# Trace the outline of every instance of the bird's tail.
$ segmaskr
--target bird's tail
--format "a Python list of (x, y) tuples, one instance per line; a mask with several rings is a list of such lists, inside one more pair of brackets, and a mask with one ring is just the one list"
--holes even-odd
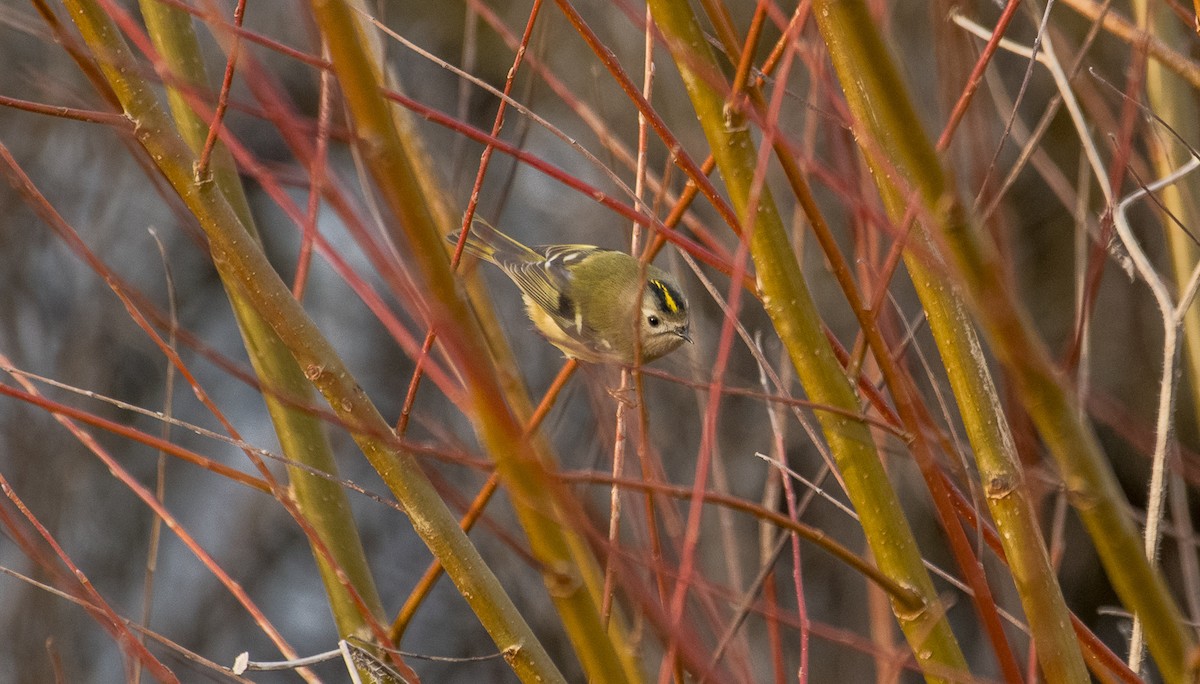
[[(475, 218), (464, 245), (464, 251), (476, 257), (499, 265), (535, 262), (542, 261), (542, 257), (528, 247), (496, 229), (482, 219)], [(447, 237), (450, 242), (457, 243), (461, 235), (457, 232)]]

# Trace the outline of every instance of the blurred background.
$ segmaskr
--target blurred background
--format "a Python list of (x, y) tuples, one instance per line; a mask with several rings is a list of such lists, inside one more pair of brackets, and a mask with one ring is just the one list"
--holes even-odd
[[(944, 161), (961, 198), (1000, 245), (1012, 284), (1065, 373), (1085, 392), (1086, 406), (1135, 512), (1143, 508), (1162, 365), (1162, 321), (1147, 288), (1094, 248), (1105, 202), (1090, 179), (1077, 133), (1060, 107), (1038, 139), (1030, 135), (1058, 93), (1046, 70), (1003, 50), (993, 60)], [(122, 128), (0, 106), (0, 142), (87, 249), (121, 280), (244, 441), (275, 456), (269, 466), (283, 478), (278, 446), (230, 307), (194, 218)], [(51, 229), (45, 216), (7, 183), (0, 190), (0, 356), (54, 401), (166, 440), (240, 471), (255, 472), (240, 448), (187, 426), (227, 433), (92, 266)], [(43, 408), (8, 396), (0, 401), (0, 475), (120, 615), (223, 667), (244, 651), (257, 661), (278, 659), (277, 649), (220, 582), (93, 453)], [(710, 488), (785, 512), (770, 455), (783, 453), (803, 507), (800, 519), (866, 557), (862, 534), (834, 477), (828, 476), (811, 413), (762, 400), (759, 362), (743, 340), (720, 341), (731, 279), (707, 265), (695, 269), (669, 244), (655, 261), (685, 284), (695, 343), (647, 367), (643, 400), (647, 451), (669, 484), (692, 486), (707, 412), (715, 413)], [(761, 606), (773, 604), (795, 621), (799, 585), (811, 625), (807, 681), (918, 681), (881, 594), (840, 561), (802, 542), (796, 581), (791, 546), (771, 562), (774, 583), (766, 599), (756, 578), (773, 543), (752, 517), (709, 506), (695, 554), (706, 595), (688, 607), (710, 653), (731, 633), (720, 662), (735, 680), (771, 682), (780, 670), (793, 680), (801, 658), (797, 627), (789, 623), (774, 635)], [(85, 429), (143, 487), (160, 490), (164, 505), (302, 655), (335, 649), (338, 633), (306, 538), (278, 501), (221, 474), (167, 457), (143, 442), (93, 426)], [(533, 28), (500, 139), (632, 208), (638, 112), (557, 7), (546, 5)], [(310, 200), (310, 169), (298, 161), (249, 79), (277, 88), (315, 142), (322, 95), (321, 70), (278, 47), (317, 57), (322, 50), (307, 2), (280, 0), (246, 7), (245, 30), (273, 42), (242, 41), (225, 122), (229, 132), (314, 223), (357, 282), (375, 288), (418, 345), (427, 331), (419, 300), (378, 269), (340, 212)], [(366, 2), (378, 22), (436, 59), (380, 32), (390, 66), (407, 97), (468, 127), (491, 129), (499, 98), (447, 68), (453, 65), (493, 88), (503, 88), (530, 2)], [(778, 120), (858, 276), (873, 286), (895, 236), (861, 160), (822, 41), (809, 19), (794, 44), (790, 80), (763, 85), (787, 88)], [(112, 682), (136, 677), (122, 650), (85, 610), (33, 581), (57, 586), (53, 554), (31, 555), (17, 537), (29, 525), (9, 498), (0, 549), (0, 682)], [(1061, 61), (1083, 65), (1075, 81), (1092, 133), (1126, 193), (1156, 177), (1149, 145), (1173, 135), (1122, 98), (1144, 58), (1107, 30), (1089, 39), (1092, 22), (1077, 6), (1055, 7), (1049, 23)], [(629, 250), (633, 223), (585, 193), (504, 153), (496, 155), (480, 188), (478, 215), (527, 244), (578, 242)], [(998, 381), (1068, 605), (1114, 652), (1125, 653), (1129, 628), (1081, 525), (1067, 509), (1056, 472), (999, 370)], [(307, 275), (303, 304), (389, 422), (398, 420), (414, 369), (414, 359), (326, 259), (317, 254)], [(950, 21), (950, 2), (870, 3), (931, 137), (937, 138), (983, 43)], [(0, 7), (0, 95), (44, 104), (111, 112), (67, 49), (76, 35), (61, 4), (46, 3), (63, 25), (60, 37), (31, 3), (7, 0)], [(348, 495), (383, 605), (391, 618), (431, 561), (429, 553), (343, 428), (328, 428), (341, 478), (376, 497), (351, 490)], [(443, 577), (403, 635), (403, 651), (458, 660), (406, 660), (426, 682), (516, 681), (451, 583)], [(875, 438), (978, 681), (1000, 679), (903, 438), (879, 428)], [(609, 472), (616, 442), (618, 370), (585, 366), (569, 379), (542, 427), (565, 472)], [(471, 537), (571, 682), (583, 680), (502, 489)], [(489, 475), (468, 421), (432, 381), (416, 394), (407, 440), (458, 513)], [(902, 265), (879, 312), (907, 341), (897, 353), (920, 385), (925, 403), (958, 450), (942, 462), (981, 507), (979, 484), (935, 348)], [(345, 111), (333, 88), (326, 173), (349, 192), (355, 213), (403, 274), (411, 267), (411, 249), (379, 204), (347, 142)], [(829, 334), (849, 350), (858, 342), (857, 325), (775, 164), (767, 174)], [(535, 401), (545, 393), (565, 361), (528, 323), (516, 288), (496, 268), (480, 267), (520, 373)], [(635, 2), (572, 3), (638, 86), (643, 80), (645, 7)], [(463, 132), (425, 119), (412, 117), (459, 215), (466, 207), (483, 147)], [(693, 160), (704, 160), (707, 144), (670, 57), (656, 36), (651, 104)], [(289, 285), (297, 275), (303, 230), (250, 172), (242, 177), (269, 258)], [(231, 1), (184, 0), (192, 9), (215, 92), (226, 66)], [(687, 180), (654, 134), (643, 152), (650, 182), (639, 210), (663, 218)], [(759, 302), (743, 291), (734, 314), (795, 398), (805, 396)], [(986, 556), (996, 602), (1013, 617), (1006, 630), (1022, 663), (1031, 655), (1016, 595), (1000, 561)], [(734, 256), (738, 243), (708, 200), (693, 203), (681, 229)], [(1132, 213), (1144, 250), (1167, 273), (1166, 233), (1182, 229), (1145, 203)], [(1179, 393), (1176, 474), (1194, 475), (1195, 421), (1187, 385)], [(227, 681), (231, 677), (160, 643), (150, 649), (184, 681)], [(622, 544), (650, 566), (640, 494), (629, 493)], [(668, 567), (676, 568), (688, 504), (675, 501), (662, 517)], [(797, 7), (772, 1), (755, 63), (767, 58)], [(607, 536), (610, 490), (600, 485), (573, 485), (594, 516), (597, 535)], [(1194, 555), (1195, 542), (1186, 536), (1163, 546), (1163, 570), (1182, 595), (1181, 548)], [(634, 630), (653, 674), (664, 642), (632, 609)], [(1040, 6), (1018, 12), (1007, 36), (1026, 46), (1034, 40)], [(1085, 275), (1093, 276), (1091, 326), (1080, 339), (1077, 314)], [(994, 3), (970, 2), (954, 10), (988, 27), (1000, 11)], [(725, 3), (743, 36), (756, 3)], [(142, 27), (136, 2), (102, 6)], [(347, 681), (337, 662), (314, 668), (325, 681)], [(254, 682), (296, 681), (295, 672), (248, 674)], [(745, 597), (756, 606), (738, 627), (731, 618)], [(1198, 47), (1194, 32), (1172, 47), (1185, 55)], [(134, 48), (148, 76), (160, 80), (140, 47)], [(1129, 17), (1133, 9), (1113, 2), (1111, 12)], [(863, 377), (878, 380), (868, 359)]]

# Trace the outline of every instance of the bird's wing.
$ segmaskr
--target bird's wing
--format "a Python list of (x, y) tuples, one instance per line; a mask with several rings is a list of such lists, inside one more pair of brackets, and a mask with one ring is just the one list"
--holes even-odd
[(569, 282), (569, 274), (557, 272), (544, 266), (544, 262), (508, 264), (502, 266), (518, 286), (520, 290), (541, 308), (552, 315), (561, 316), (560, 310), (570, 309), (573, 313), (574, 305), (568, 302), (564, 307), (564, 293)]
[(570, 285), (572, 278), (570, 268), (573, 264), (601, 250), (596, 246), (568, 244), (532, 247), (532, 251), (543, 257), (538, 261), (504, 264), (504, 268), (527, 296), (546, 312), (555, 318), (564, 330), (576, 337), (582, 336), (584, 328), (577, 304), (566, 293), (573, 291)]

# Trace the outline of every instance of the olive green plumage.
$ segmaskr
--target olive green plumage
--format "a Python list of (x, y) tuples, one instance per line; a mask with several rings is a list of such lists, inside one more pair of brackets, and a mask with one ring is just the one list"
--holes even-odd
[[(467, 253), (498, 266), (518, 287), (523, 295), (528, 316), (543, 335), (569, 357), (589, 362), (635, 364), (635, 328), (640, 338), (642, 361), (650, 361), (669, 353), (690, 339), (687, 303), (673, 277), (653, 265), (642, 266), (637, 259), (625, 253), (587, 245), (555, 245), (528, 247), (481, 221), (475, 221), (463, 247)], [(457, 243), (458, 233), (447, 238)]]

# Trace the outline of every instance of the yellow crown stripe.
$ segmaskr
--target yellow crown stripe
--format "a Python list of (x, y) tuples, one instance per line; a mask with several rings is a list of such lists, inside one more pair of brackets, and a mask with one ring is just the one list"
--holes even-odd
[(652, 279), (647, 282), (651, 286), (659, 293), (664, 304), (669, 313), (674, 313), (678, 312), (679, 308), (678, 304), (672, 295), (669, 287), (659, 280)]

